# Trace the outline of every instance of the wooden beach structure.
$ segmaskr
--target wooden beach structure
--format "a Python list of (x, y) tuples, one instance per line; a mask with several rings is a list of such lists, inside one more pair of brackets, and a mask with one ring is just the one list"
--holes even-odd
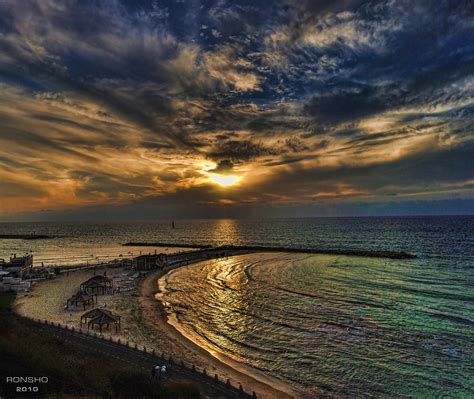
[(90, 278), (84, 282), (80, 286), (80, 290), (88, 293), (101, 294), (105, 294), (107, 290), (112, 289), (113, 285), (113, 280), (110, 278), (103, 275), (97, 275)]
[(98, 326), (101, 334), (104, 326), (108, 329), (112, 323), (113, 325), (114, 323), (116, 332), (121, 328), (121, 317), (112, 313), (105, 309), (98, 308), (94, 308), (86, 312), (81, 316), (80, 321), (80, 325), (87, 324), (88, 331), (91, 327), (93, 329)]
[(84, 291), (80, 290), (69, 298), (67, 301), (67, 308), (69, 308), (73, 306), (77, 308), (77, 307), (82, 306), (85, 311), (87, 306), (93, 306), (97, 301), (97, 294), (90, 294)]

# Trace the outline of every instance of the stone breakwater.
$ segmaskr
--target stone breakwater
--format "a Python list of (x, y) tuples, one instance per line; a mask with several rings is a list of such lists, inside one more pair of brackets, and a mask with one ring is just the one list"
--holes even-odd
[(198, 248), (203, 249), (212, 248), (212, 246), (210, 245), (194, 244), (192, 245), (186, 244), (168, 243), (158, 242), (128, 242), (124, 244), (121, 245), (124, 246), (147, 247), (160, 247), (181, 248)]
[(54, 238), (54, 237), (46, 235), (24, 234), (0, 234), (0, 239), (6, 239), (13, 240), (17, 239), (28, 240), (36, 240), (49, 239)]
[(382, 258), (399, 259), (414, 259), (418, 256), (402, 251), (388, 251), (366, 250), (340, 250), (328, 249), (306, 248), (263, 246), (248, 246), (226, 245), (213, 247), (209, 245), (195, 244), (182, 244), (135, 242), (131, 242), (122, 245), (127, 246), (149, 246), (147, 247), (158, 246), (196, 248), (200, 250), (185, 253), (189, 256), (196, 254), (194, 253), (211, 254), (216, 254), (221, 253), (225, 255), (228, 251), (234, 254), (241, 252), (243, 253), (254, 252), (278, 252), (301, 253), (332, 255), (356, 256)]

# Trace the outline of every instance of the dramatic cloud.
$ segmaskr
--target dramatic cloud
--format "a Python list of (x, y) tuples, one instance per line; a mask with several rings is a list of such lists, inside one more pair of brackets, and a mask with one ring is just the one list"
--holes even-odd
[(313, 214), (337, 205), (342, 212), (363, 206), (389, 211), (419, 212), (418, 200), (428, 205), (450, 202), (462, 212), (473, 208), (474, 45), (474, 3), (467, 1), (359, 1), (355, 0), (319, 1), (155, 1), (3, 0), (0, 7), (0, 219), (19, 218), (46, 210), (49, 218), (57, 212), (84, 215), (87, 209), (146, 209), (156, 215), (199, 215), (242, 216), (265, 208), (268, 214)]
[(221, 81), (224, 88), (235, 87), (235, 89), (245, 92), (246, 91), (259, 90), (259, 78), (255, 73), (251, 72), (253, 67), (252, 63), (245, 59), (238, 56), (238, 50), (231, 47), (222, 47), (217, 50), (204, 54), (204, 64), (210, 76)]

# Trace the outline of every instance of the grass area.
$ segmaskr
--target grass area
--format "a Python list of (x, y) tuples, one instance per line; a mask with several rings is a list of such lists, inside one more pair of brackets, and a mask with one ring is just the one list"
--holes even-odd
[[(186, 381), (178, 382), (160, 382), (152, 378), (149, 374), (108, 357), (98, 353), (81, 349), (38, 329), (36, 325), (9, 312), (1, 312), (0, 320), (0, 397), (15, 397), (15, 385), (5, 383), (5, 376), (46, 376), (50, 379), (47, 385), (39, 384), (40, 394), (54, 397), (69, 398), (83, 397), (144, 398), (157, 398), (196, 399), (201, 397), (198, 387), (194, 384)], [(1, 295), (1, 301), (7, 308), (12, 302), (12, 298)]]

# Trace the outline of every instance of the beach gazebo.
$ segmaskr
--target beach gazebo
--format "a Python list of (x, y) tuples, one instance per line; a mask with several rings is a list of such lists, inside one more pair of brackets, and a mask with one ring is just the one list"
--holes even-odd
[(111, 324), (114, 324), (116, 332), (121, 328), (121, 317), (113, 314), (107, 310), (98, 308), (94, 308), (84, 313), (81, 317), (80, 321), (80, 325), (87, 324), (88, 329), (98, 326), (101, 334), (104, 327), (109, 328)]
[(103, 294), (109, 289), (111, 289), (113, 285), (113, 281), (111, 278), (101, 275), (97, 275), (90, 278), (84, 282), (80, 285), (80, 289), (88, 293)]
[(76, 293), (70, 297), (67, 301), (67, 307), (74, 306), (77, 308), (79, 306), (83, 306), (84, 310), (85, 310), (87, 306), (93, 306), (96, 301), (97, 303), (97, 295), (95, 294), (89, 294), (86, 292), (81, 290)]

